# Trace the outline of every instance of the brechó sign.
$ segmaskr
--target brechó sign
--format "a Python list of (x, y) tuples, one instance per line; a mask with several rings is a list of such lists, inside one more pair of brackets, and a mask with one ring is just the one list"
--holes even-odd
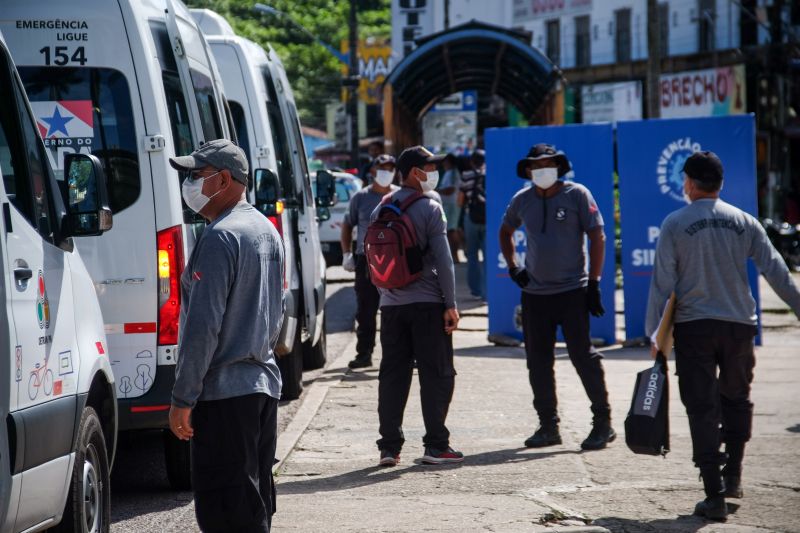
[[(661, 224), (668, 214), (686, 205), (683, 193), (683, 164), (693, 152), (708, 150), (715, 152), (722, 161), (724, 168), (724, 181), (721, 199), (757, 217), (755, 145), (755, 123), (752, 114), (726, 117), (635, 121), (617, 123), (617, 135), (623, 275), (626, 338), (632, 339), (644, 336), (644, 323), (649, 289)], [(758, 306), (758, 288), (756, 271), (750, 260), (748, 267), (751, 290)]]
[(732, 66), (662, 75), (660, 79), (660, 106), (662, 118), (726, 116), (745, 113), (746, 109), (745, 65)]
[[(522, 339), (521, 310), (521, 295), (519, 287), (510, 279), (506, 262), (499, 248), (498, 233), (507, 207), (514, 194), (522, 188), (531, 186), (531, 180), (520, 179), (516, 173), (516, 163), (527, 154), (532, 145), (539, 143), (553, 144), (565, 153), (573, 169), (566, 177), (589, 188), (604, 219), (606, 240), (605, 259), (600, 285), (605, 314), (601, 317), (591, 317), (591, 336), (609, 344), (616, 342), (615, 327), (615, 292), (613, 180), (613, 132), (611, 124), (577, 125), (487, 129), (485, 133), (487, 172), (486, 179), (487, 201), (486, 240), (486, 268), (489, 312), (489, 333)], [(518, 264), (523, 264), (527, 248), (524, 226), (514, 233), (515, 251)], [(558, 211), (552, 214), (554, 222), (564, 218)]]

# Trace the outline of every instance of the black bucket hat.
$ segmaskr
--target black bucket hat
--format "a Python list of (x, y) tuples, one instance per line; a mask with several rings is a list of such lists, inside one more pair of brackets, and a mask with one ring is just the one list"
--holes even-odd
[(572, 170), (568, 159), (564, 153), (558, 150), (552, 145), (544, 143), (540, 143), (532, 146), (526, 157), (518, 161), (516, 170), (519, 177), (525, 179), (530, 178), (526, 174), (526, 167), (529, 162), (544, 159), (555, 159), (558, 166), (558, 176), (562, 177)]

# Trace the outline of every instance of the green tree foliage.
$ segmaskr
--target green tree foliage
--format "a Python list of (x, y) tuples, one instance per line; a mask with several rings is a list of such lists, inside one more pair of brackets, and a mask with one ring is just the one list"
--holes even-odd
[[(271, 45), (282, 59), (297, 100), (301, 122), (305, 125), (325, 129), (325, 106), (329, 101), (340, 99), (341, 90), (342, 64), (322, 46), (288, 20), (286, 16), (258, 13), (251, 8), (258, 0), (187, 0), (187, 4), (193, 8), (208, 8), (224, 16), (237, 34), (254, 41), (265, 48)], [(259, 0), (281, 12), (339, 51), (342, 41), (348, 39), (349, 2), (345, 0)], [(371, 38), (388, 39), (391, 33), (390, 0), (353, 0), (358, 2), (359, 38), (364, 39)]]

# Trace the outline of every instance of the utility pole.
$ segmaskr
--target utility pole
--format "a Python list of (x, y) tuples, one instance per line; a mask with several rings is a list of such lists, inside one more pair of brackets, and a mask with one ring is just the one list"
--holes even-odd
[(657, 0), (647, 0), (647, 24), (648, 54), (647, 75), (646, 79), (647, 87), (647, 108), (648, 118), (660, 118), (660, 85), (661, 63), (661, 44), (659, 10)]
[(350, 145), (352, 165), (355, 169), (360, 167), (359, 153), (358, 116), (358, 86), (359, 88), (358, 55), (357, 0), (350, 0), (349, 23), (349, 65), (348, 98), (347, 107), (350, 120)]
[(770, 16), (770, 41), (768, 65), (772, 76), (772, 95), (770, 99), (770, 110), (775, 118), (771, 132), (771, 140), (774, 168), (776, 175), (773, 183), (774, 189), (768, 192), (771, 196), (779, 194), (790, 173), (789, 156), (784, 129), (786, 123), (785, 88), (785, 73), (788, 60), (784, 55), (783, 6), (784, 0), (773, 0)]

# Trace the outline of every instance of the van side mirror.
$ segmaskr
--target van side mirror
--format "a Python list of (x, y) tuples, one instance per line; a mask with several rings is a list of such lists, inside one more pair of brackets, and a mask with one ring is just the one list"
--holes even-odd
[(319, 170), (316, 175), (316, 203), (317, 207), (330, 207), (336, 204), (338, 200), (336, 193), (336, 183), (335, 178), (331, 173), (326, 170)]
[(68, 214), (68, 236), (97, 236), (111, 229), (113, 224), (112, 212), (110, 208), (105, 176), (101, 163), (96, 156), (88, 154), (67, 153), (64, 159), (64, 173), (66, 184), (66, 206)]
[(330, 219), (331, 217), (330, 209), (327, 207), (321, 207), (316, 210), (316, 217), (318, 222), (324, 222)]
[(270, 169), (256, 169), (254, 173), (255, 199), (255, 207), (266, 216), (273, 216), (277, 214), (282, 193), (280, 182), (275, 172)]

